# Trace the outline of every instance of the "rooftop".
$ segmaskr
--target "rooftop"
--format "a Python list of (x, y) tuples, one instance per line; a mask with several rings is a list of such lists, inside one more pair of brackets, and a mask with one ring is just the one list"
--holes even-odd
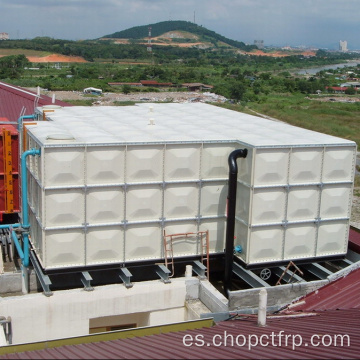
[[(9, 121), (13, 122), (17, 121), (20, 116), (25, 115), (33, 115), (36, 106), (41, 106), (53, 104), (52, 98), (44, 95), (39, 95), (39, 96), (35, 93), (27, 90), (4, 82), (0, 82), (0, 113), (1, 117), (5, 117), (9, 119)], [(66, 103), (62, 101), (56, 100), (54, 104), (62, 106), (71, 106), (71, 104)]]
[[(344, 145), (353, 147), (355, 142), (289, 125), (278, 121), (273, 121), (207, 104), (200, 103), (184, 104), (146, 104), (142, 103), (134, 106), (117, 107), (111, 106), (91, 107), (81, 106), (60, 108), (47, 115), (48, 119), (55, 121), (41, 122), (30, 130), (42, 143), (46, 144), (46, 137), (52, 133), (62, 133), (73, 140), (62, 141), (62, 145), (71, 145), (85, 143), (112, 143), (117, 144), (144, 143), (225, 142), (240, 142), (246, 145), (259, 147), (288, 146), (305, 146)], [(266, 126), (267, 132), (262, 131)]]
[[(38, 350), (5, 354), (0, 359), (67, 359), (185, 359), (328, 359), (357, 359), (360, 345), (360, 308), (350, 310), (332, 310), (295, 316), (291, 315), (279, 315), (269, 316), (266, 327), (258, 327), (256, 317), (249, 315), (238, 316), (231, 320), (218, 323), (211, 327), (146, 336), (136, 337), (136, 332), (132, 333), (128, 330), (116, 332), (119, 337), (127, 332), (129, 337), (124, 339), (115, 339), (116, 334), (112, 333), (113, 340), (72, 345), (68, 340), (67, 345), (51, 348), (51, 343), (45, 344), (33, 344), (33, 350), (46, 345), (50, 348)], [(72, 344), (76, 343), (76, 339), (72, 339)]]

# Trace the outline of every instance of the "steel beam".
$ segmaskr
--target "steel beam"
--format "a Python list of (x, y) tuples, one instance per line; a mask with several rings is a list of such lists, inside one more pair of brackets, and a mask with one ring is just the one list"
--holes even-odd
[(123, 282), (126, 288), (130, 288), (134, 286), (133, 285), (130, 280), (132, 276), (131, 272), (125, 267), (123, 267), (119, 269), (119, 276)]
[(251, 271), (244, 268), (240, 265), (234, 262), (233, 265), (233, 271), (237, 276), (243, 280), (249, 285), (254, 288), (266, 287), (270, 287), (270, 285), (263, 280), (261, 278)]
[(50, 290), (50, 286), (52, 283), (48, 275), (46, 275), (43, 273), (41, 268), (37, 260), (35, 254), (34, 256), (33, 251), (29, 251), (29, 256), (38, 279), (44, 291), (44, 296), (49, 296), (53, 295), (52, 291)]
[(200, 262), (200, 261), (197, 260), (193, 262), (193, 270), (201, 279), (205, 279), (206, 277), (206, 271), (207, 269), (205, 265)]
[(320, 279), (326, 279), (328, 276), (334, 274), (331, 271), (319, 264), (315, 263), (311, 263), (303, 266), (306, 270)]
[(169, 278), (169, 274), (170, 276), (171, 272), (168, 268), (161, 264), (157, 264), (157, 268), (156, 272), (157, 274), (161, 279), (164, 283), (171, 283), (170, 279)]
[(87, 291), (92, 291), (95, 289), (91, 286), (90, 282), (93, 280), (91, 276), (87, 271), (83, 271), (81, 274), (81, 282), (82, 282), (84, 286), (84, 290)]

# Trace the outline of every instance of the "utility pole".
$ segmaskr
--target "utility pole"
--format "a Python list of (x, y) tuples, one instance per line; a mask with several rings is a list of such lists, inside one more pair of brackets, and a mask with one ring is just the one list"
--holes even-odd
[(148, 37), (147, 50), (150, 54), (151, 58), (151, 64), (153, 65), (152, 47), (151, 38), (152, 35), (151, 34), (152, 27), (150, 25), (148, 28)]

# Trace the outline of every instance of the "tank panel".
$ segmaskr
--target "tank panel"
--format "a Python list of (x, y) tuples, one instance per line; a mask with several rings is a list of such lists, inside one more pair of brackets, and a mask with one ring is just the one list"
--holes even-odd
[(229, 155), (236, 149), (247, 149), (247, 157), (236, 159), (237, 171), (237, 187), (234, 246), (239, 246), (235, 255), (248, 265), (318, 258), (344, 254), (347, 248), (349, 223), (355, 166), (356, 144), (350, 141), (206, 104), (141, 104), (131, 107), (69, 107), (56, 109), (48, 116), (48, 120), (27, 127), (26, 147), (42, 150), (40, 156), (28, 156), (27, 161), (28, 198), (31, 242), (44, 269), (55, 269), (129, 263), (139, 261), (164, 259), (164, 235), (186, 234), (174, 241), (174, 257), (200, 256), (203, 251), (199, 238), (185, 235), (209, 231), (209, 253), (223, 253), (225, 244), (229, 180)]

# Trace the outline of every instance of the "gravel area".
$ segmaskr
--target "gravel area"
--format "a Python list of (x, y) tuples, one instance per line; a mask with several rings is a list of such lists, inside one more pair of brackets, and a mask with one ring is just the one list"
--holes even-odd
[(104, 93), (100, 96), (93, 96), (85, 95), (81, 92), (77, 91), (43, 91), (44, 94), (51, 97), (55, 94), (56, 99), (64, 101), (93, 99), (93, 105), (111, 106), (115, 102), (135, 101), (136, 102), (173, 102), (177, 103), (192, 102), (224, 102), (227, 100), (225, 97), (208, 92), (200, 93), (202, 92), (173, 92), (165, 91), (155, 92), (133, 93), (128, 94), (116, 93)]

